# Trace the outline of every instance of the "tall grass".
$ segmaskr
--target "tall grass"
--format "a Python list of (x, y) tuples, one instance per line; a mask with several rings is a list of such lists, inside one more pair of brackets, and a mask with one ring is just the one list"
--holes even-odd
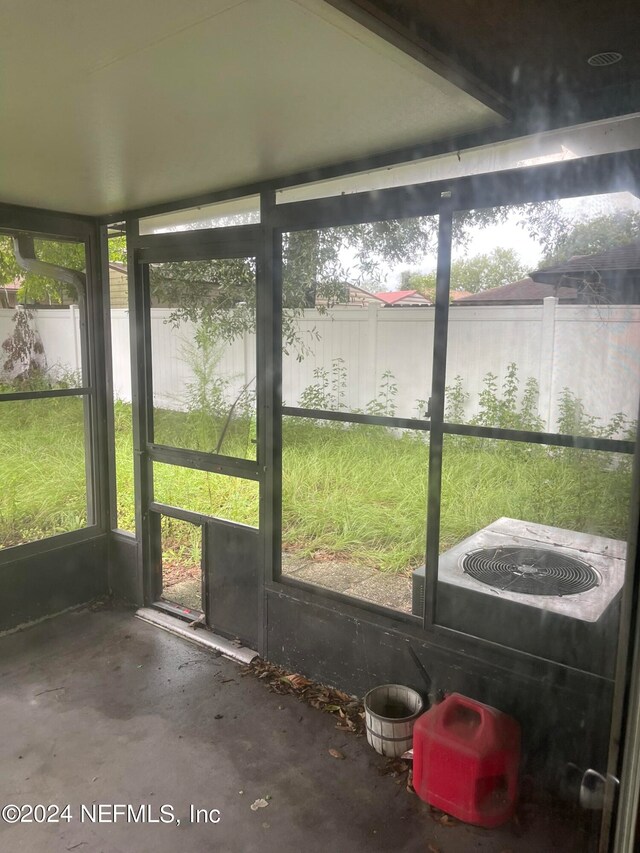
[(50, 399), (3, 402), (0, 406), (0, 547), (6, 547), (81, 528), (86, 524), (86, 493), (83, 402), (78, 398), (56, 398)]
[[(285, 548), (307, 554), (324, 554), (389, 571), (404, 571), (424, 561), (428, 454), (428, 442), (422, 434), (393, 432), (377, 427), (336, 425), (287, 418), (283, 425), (283, 539)], [(447, 436), (444, 449), (440, 548), (444, 550), (502, 515), (625, 540), (626, 539), (631, 457), (607, 453)], [(86, 522), (82, 401), (75, 399), (0, 403), (0, 542), (4, 547), (82, 526)], [(258, 491), (255, 483), (168, 465), (154, 464), (156, 499), (200, 512), (255, 525), (258, 518)], [(115, 420), (119, 527), (132, 530), (134, 515), (130, 405), (117, 403)], [(192, 413), (164, 412), (163, 438), (169, 443), (184, 447)], [(177, 525), (166, 541), (180, 554), (190, 547)], [(246, 423), (233, 425), (239, 448), (246, 447), (251, 427)]]
[[(428, 442), (418, 434), (395, 435), (376, 427), (322, 425), (300, 421), (285, 423), (283, 438), (283, 538), (285, 547), (311, 554), (320, 551), (385, 570), (402, 571), (424, 562)], [(630, 457), (606, 453), (446, 436), (443, 457), (440, 551), (444, 550), (502, 516), (622, 539), (626, 539), (630, 480)]]

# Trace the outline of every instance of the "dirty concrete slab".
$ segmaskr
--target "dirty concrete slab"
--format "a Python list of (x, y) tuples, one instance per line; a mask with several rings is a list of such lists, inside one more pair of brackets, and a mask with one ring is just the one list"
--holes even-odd
[(377, 571), (374, 577), (366, 578), (359, 582), (351, 585), (346, 591), (349, 595), (384, 606), (406, 612), (411, 612), (412, 604), (412, 583), (410, 577), (399, 575), (387, 575)]
[(329, 559), (317, 560), (296, 555), (283, 553), (283, 574), (338, 592), (344, 593), (376, 604), (410, 613), (412, 604), (411, 597), (411, 575), (387, 573), (376, 569), (359, 566), (344, 560), (333, 560)]
[[(411, 594), (411, 575), (401, 575), (382, 572), (374, 568), (358, 566), (345, 561), (328, 559), (316, 560), (291, 554), (283, 554), (283, 574), (324, 588), (343, 593), (383, 606), (410, 613), (412, 605)], [(202, 609), (200, 569), (196, 568), (193, 577), (185, 579), (164, 588), (163, 597), (172, 602), (197, 610)]]
[[(493, 833), (461, 825), (444, 827), (435, 822), (429, 807), (379, 771), (384, 762), (362, 739), (336, 730), (334, 719), (299, 702), (295, 697), (275, 695), (234, 663), (134, 618), (130, 611), (71, 612), (0, 640), (0, 715), (4, 732), (0, 744), (0, 801), (4, 804), (69, 804), (70, 821), (10, 825), (0, 822), (0, 848), (15, 853), (65, 853), (69, 851), (108, 853), (198, 853), (293, 852), (392, 851), (454, 853), (542, 853), (559, 850), (584, 853), (583, 849), (564, 842), (555, 825), (543, 823), (525, 838), (511, 825)], [(162, 805), (170, 823), (112, 822), (113, 805), (145, 806), (145, 815), (158, 821)], [(81, 817), (81, 804), (91, 811), (101, 804), (111, 822), (95, 823)], [(206, 810), (218, 823), (192, 822), (190, 806)], [(250, 805), (261, 798), (269, 805), (253, 812)], [(346, 759), (337, 761), (328, 750), (339, 749)]]
[(298, 557), (294, 559), (283, 560), (283, 574), (291, 575), (298, 579), (340, 592), (345, 592), (356, 583), (374, 578), (377, 573), (372, 569), (355, 566), (341, 561), (329, 560), (318, 561)]
[(186, 579), (165, 587), (163, 590), (163, 597), (169, 601), (173, 602), (194, 610), (202, 610), (202, 586), (199, 570), (196, 577)]

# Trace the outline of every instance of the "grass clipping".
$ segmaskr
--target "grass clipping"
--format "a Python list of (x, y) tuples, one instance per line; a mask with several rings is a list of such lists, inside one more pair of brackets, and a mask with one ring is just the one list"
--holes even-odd
[(243, 675), (252, 675), (267, 684), (270, 691), (282, 695), (290, 694), (311, 707), (333, 715), (337, 719), (336, 728), (360, 736), (365, 735), (365, 714), (362, 702), (342, 691), (319, 684), (299, 674), (288, 673), (284, 669), (259, 658), (255, 658), (252, 662), (243, 668)]

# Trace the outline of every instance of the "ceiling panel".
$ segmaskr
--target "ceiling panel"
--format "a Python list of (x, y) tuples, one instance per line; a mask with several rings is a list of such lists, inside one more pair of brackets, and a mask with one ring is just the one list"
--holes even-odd
[(4, 130), (0, 136), (0, 201), (85, 213), (102, 214), (274, 177), (381, 151), (495, 125), (501, 118), (485, 105), (321, 0), (184, 0), (179, 2), (71, 0), (46, 4), (34, 0), (4, 1), (0, 42), (0, 105)]

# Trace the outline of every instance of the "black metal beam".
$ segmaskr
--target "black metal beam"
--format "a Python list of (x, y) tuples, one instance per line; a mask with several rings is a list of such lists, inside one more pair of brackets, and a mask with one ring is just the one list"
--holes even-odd
[(139, 236), (136, 240), (134, 246), (138, 251), (139, 260), (145, 263), (243, 257), (254, 256), (260, 244), (261, 230), (259, 225), (242, 225), (236, 226), (204, 229)]
[(443, 429), (445, 402), (446, 368), (452, 239), (453, 217), (453, 203), (450, 193), (443, 196), (439, 219), (437, 268), (436, 273), (436, 291), (430, 408), (431, 426), (429, 449), (428, 495), (426, 527), (426, 559), (423, 622), (425, 627), (433, 625), (436, 621), (436, 599), (439, 551), (443, 439)]
[(634, 454), (636, 446), (635, 441), (602, 438), (556, 433), (550, 433), (473, 425), (444, 423), (443, 428), (444, 434), (466, 436), (479, 438), (494, 439), (543, 445), (627, 454)]
[(62, 240), (77, 240), (82, 241), (88, 238), (95, 223), (94, 217), (66, 213), (49, 210), (11, 204), (0, 203), (0, 232), (8, 234), (15, 234), (21, 232), (35, 232), (38, 238)]
[(160, 502), (154, 501), (149, 504), (149, 510), (155, 513), (191, 523), (195, 525), (204, 525), (209, 524), (212, 520), (220, 523), (229, 524), (237, 528), (250, 530), (255, 532), (256, 528), (252, 526), (230, 521), (202, 513), (196, 512)]
[(14, 392), (0, 393), (0, 402), (6, 402), (24, 400), (32, 400), (53, 398), (69, 397), (91, 395), (92, 389), (88, 387), (82, 387), (80, 388), (50, 389), (39, 391)]
[(629, 190), (634, 184), (631, 176), (640, 164), (640, 151), (635, 151), (601, 155), (557, 163), (512, 169), (401, 187), (279, 204), (275, 208), (274, 223), (284, 231), (337, 227), (359, 223), (438, 214), (442, 193), (451, 192), (454, 211), (545, 201), (554, 199)]
[(274, 225), (275, 194), (271, 191), (261, 195), (261, 244), (257, 265), (257, 351), (259, 355), (258, 366), (258, 459), (264, 472), (264, 479), (261, 490), (259, 523), (261, 536), (262, 571), (258, 582), (258, 652), (264, 656), (267, 652), (267, 615), (266, 602), (267, 586), (281, 573), (282, 507), (282, 234)]
[(361, 413), (348, 413), (328, 410), (283, 406), (282, 411), (283, 416), (348, 423), (382, 426), (392, 428), (408, 429), (426, 432), (430, 431), (431, 425), (429, 420), (372, 415)]
[(149, 425), (148, 418), (147, 360), (149, 331), (146, 319), (146, 306), (143, 265), (138, 262), (135, 249), (129, 248), (139, 233), (137, 220), (127, 221), (129, 322), (131, 357), (131, 384), (133, 439), (133, 457), (135, 500), (135, 524), (137, 551), (136, 603), (149, 605), (159, 597), (162, 589), (161, 566), (159, 571), (152, 564), (152, 532), (149, 520), (149, 505), (153, 497), (152, 467), (146, 449)]
[(111, 530), (117, 529), (118, 516), (117, 509), (117, 492), (115, 434), (114, 401), (113, 369), (112, 364), (111, 311), (111, 300), (109, 270), (109, 238), (107, 226), (98, 226), (99, 231), (100, 271), (103, 280), (102, 297), (103, 357), (104, 385), (104, 391), (105, 397), (104, 406), (105, 429), (107, 448), (107, 465), (109, 526)]
[(263, 477), (257, 462), (250, 460), (193, 450), (148, 443), (147, 448), (147, 454), (151, 461), (215, 473), (249, 480), (258, 481)]
[(394, 188), (378, 191), (354, 193), (304, 201), (283, 203), (276, 206), (274, 214), (274, 221), (282, 231), (294, 231), (345, 226), (362, 222), (373, 222), (422, 216), (435, 216), (438, 212), (442, 188), (450, 185), (451, 181)]
[(110, 459), (113, 435), (110, 431), (109, 416), (111, 401), (111, 382), (110, 315), (105, 309), (109, 293), (108, 246), (103, 229), (95, 222), (92, 232), (86, 244), (86, 275), (85, 316), (80, 318), (84, 326), (85, 349), (88, 362), (84, 369), (89, 372), (89, 381), (94, 393), (85, 400), (86, 420), (88, 424), (92, 453), (93, 491), (95, 519), (101, 528), (106, 531), (111, 528), (112, 514), (111, 498), (114, 493), (110, 477), (111, 464)]

